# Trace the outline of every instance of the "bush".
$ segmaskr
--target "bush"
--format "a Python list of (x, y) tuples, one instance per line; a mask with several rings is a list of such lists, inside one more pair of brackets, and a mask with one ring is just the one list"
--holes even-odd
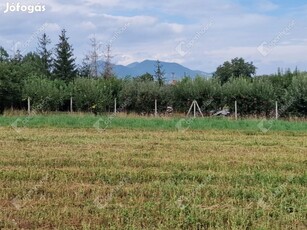
[(305, 73), (304, 75), (298, 76), (293, 78), (291, 86), (289, 88), (289, 94), (287, 99), (284, 105), (284, 112), (286, 115), (290, 115), (301, 116), (306, 117), (307, 113), (307, 76)]
[(63, 106), (65, 100), (69, 99), (69, 91), (67, 86), (64, 81), (58, 80), (50, 80), (43, 76), (33, 76), (25, 80), (22, 94), (25, 101), (29, 96), (31, 100), (31, 105), (32, 109), (39, 111), (56, 111), (60, 110), (61, 106)]
[(272, 83), (266, 79), (254, 79), (254, 80), (243, 78), (237, 78), (235, 79), (231, 79), (228, 83), (224, 84), (222, 88), (224, 97), (224, 102), (229, 106), (232, 111), (234, 110), (234, 102), (237, 101), (238, 107), (238, 112), (241, 116), (248, 115), (266, 115), (268, 116), (274, 107), (274, 103), (275, 99), (274, 90)]

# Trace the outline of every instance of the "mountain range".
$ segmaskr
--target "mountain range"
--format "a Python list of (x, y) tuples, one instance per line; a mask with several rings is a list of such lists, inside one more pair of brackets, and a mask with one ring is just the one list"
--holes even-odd
[[(121, 78), (128, 76), (136, 77), (146, 73), (149, 73), (154, 76), (157, 63), (157, 61), (151, 60), (144, 60), (146, 61), (132, 63), (126, 66), (122, 65), (115, 65), (114, 64), (113, 69), (116, 75), (117, 76)], [(197, 70), (192, 70), (177, 63), (163, 62), (161, 60), (162, 70), (164, 71), (165, 75), (166, 81), (176, 80), (180, 79), (185, 76), (189, 76), (193, 78), (198, 75), (205, 77), (211, 77), (213, 73), (209, 73)], [(101, 63), (100, 71), (102, 72), (103, 66), (104, 63)]]

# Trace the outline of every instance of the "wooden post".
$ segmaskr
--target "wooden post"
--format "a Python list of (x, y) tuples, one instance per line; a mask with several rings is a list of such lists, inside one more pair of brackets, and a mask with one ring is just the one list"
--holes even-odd
[(157, 117), (157, 99), (155, 99), (155, 109), (154, 116)]
[(70, 97), (70, 111), (72, 114), (73, 110), (73, 97)]
[(194, 107), (194, 118), (196, 118), (196, 103), (197, 102), (193, 101)]
[(196, 107), (197, 105), (198, 110), (202, 117), (204, 117), (200, 107), (199, 108), (199, 103), (198, 105), (197, 101), (195, 101)]
[(235, 119), (237, 120), (238, 119), (237, 112), (238, 112), (237, 109), (237, 101), (235, 101)]
[(117, 99), (115, 97), (114, 102), (114, 112), (116, 115), (117, 111)]
[(31, 108), (30, 97), (28, 97), (28, 112), (29, 116), (31, 112)]
[(275, 107), (275, 118), (277, 121), (279, 116), (278, 111), (278, 103), (276, 100)]

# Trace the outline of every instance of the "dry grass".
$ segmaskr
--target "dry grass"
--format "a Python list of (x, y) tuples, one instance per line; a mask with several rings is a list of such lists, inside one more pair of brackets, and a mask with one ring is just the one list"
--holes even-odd
[(20, 134), (7, 127), (0, 127), (0, 211), (0, 229), (160, 229), (307, 229), (307, 133), (269, 132), (267, 134), (230, 131), (189, 131), (183, 132), (142, 130), (113, 129), (100, 133), (93, 129), (23, 128)]

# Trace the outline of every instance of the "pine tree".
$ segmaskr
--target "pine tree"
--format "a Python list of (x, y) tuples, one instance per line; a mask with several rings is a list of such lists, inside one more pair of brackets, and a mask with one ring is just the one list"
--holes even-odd
[(159, 84), (159, 86), (165, 85), (164, 84), (165, 79), (164, 77), (165, 73), (162, 69), (163, 66), (162, 65), (160, 61), (158, 60), (157, 60), (155, 73), (155, 77)]
[(84, 78), (88, 78), (92, 76), (91, 73), (91, 66), (89, 62), (89, 60), (87, 57), (83, 59), (81, 66), (79, 66), (78, 73), (79, 76)]
[(20, 50), (21, 49), (17, 49), (13, 56), (14, 57), (10, 60), (15, 64), (17, 64), (21, 62), (23, 58), (23, 56)]
[(38, 38), (38, 47), (37, 52), (41, 59), (42, 71), (46, 76), (50, 76), (51, 72), (52, 60), (52, 52), (46, 47), (52, 42), (46, 34), (44, 32), (41, 38)]
[(59, 37), (59, 42), (56, 46), (56, 58), (54, 62), (54, 73), (57, 79), (58, 78), (64, 80), (68, 82), (72, 81), (76, 76), (77, 72), (75, 63), (75, 59), (73, 56), (73, 51), (72, 47), (68, 42), (69, 37), (66, 37), (66, 31), (67, 30), (63, 29), (60, 36)]
[(0, 62), (4, 62), (8, 60), (9, 59), (9, 55), (5, 49), (1, 46), (0, 47)]

